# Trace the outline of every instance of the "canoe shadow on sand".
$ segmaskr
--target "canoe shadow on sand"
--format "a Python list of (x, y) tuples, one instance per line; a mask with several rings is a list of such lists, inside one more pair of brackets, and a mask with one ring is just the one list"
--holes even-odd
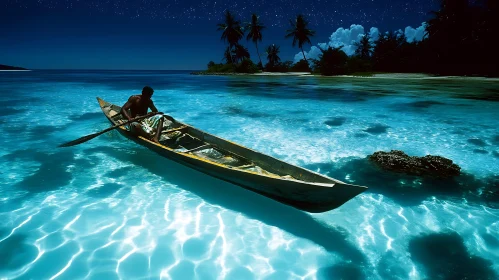
[(268, 225), (277, 227), (298, 237), (307, 239), (321, 246), (329, 252), (337, 254), (343, 259), (359, 265), (366, 265), (366, 258), (361, 251), (348, 241), (348, 233), (345, 229), (328, 226), (316, 220), (310, 215), (294, 208), (280, 203), (240, 187), (212, 177), (161, 157), (146, 149), (123, 149), (108, 147), (99, 147), (85, 150), (86, 154), (103, 153), (120, 161), (139, 166), (175, 185), (200, 197), (208, 203), (221, 206), (236, 212), (240, 212), (250, 218), (258, 220)]

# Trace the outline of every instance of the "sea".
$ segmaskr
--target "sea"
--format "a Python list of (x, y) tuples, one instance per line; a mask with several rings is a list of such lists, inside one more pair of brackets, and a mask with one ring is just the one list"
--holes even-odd
[[(499, 279), (499, 82), (485, 79), (433, 78), (428, 79), (270, 76), (197, 76), (185, 71), (136, 71), (36, 70), (27, 72), (0, 72), (0, 279), (277, 279)], [(80, 145), (60, 149), (57, 145), (111, 127), (98, 106), (96, 96), (121, 106), (147, 84), (155, 89), (153, 100), (159, 110), (195, 127), (285, 161), (352, 184), (367, 186), (368, 190), (336, 209), (322, 213), (307, 213), (168, 160), (112, 131)], [(461, 167), (461, 175), (450, 180), (405, 175), (379, 169), (366, 158), (374, 152), (400, 150), (412, 156), (438, 155), (448, 158)]]

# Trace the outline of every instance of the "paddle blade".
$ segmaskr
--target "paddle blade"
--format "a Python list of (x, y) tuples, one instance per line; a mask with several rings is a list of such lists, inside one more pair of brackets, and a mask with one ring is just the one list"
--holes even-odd
[(88, 141), (100, 135), (102, 133), (97, 133), (89, 135), (77, 139), (69, 142), (67, 142), (58, 146), (59, 147), (68, 147), (77, 145)]

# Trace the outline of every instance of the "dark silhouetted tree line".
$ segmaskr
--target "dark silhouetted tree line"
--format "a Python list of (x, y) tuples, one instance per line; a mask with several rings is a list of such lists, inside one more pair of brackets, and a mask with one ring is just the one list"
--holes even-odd
[[(440, 10), (433, 13), (434, 17), (427, 22), (425, 38), (421, 41), (408, 43), (404, 34), (393, 32), (384, 33), (373, 43), (366, 34), (358, 44), (355, 54), (346, 61), (338, 59), (343, 56), (341, 48), (331, 48), (323, 50), (318, 60), (314, 60), (314, 71), (324, 75), (349, 74), (357, 72), (422, 72), (441, 75), (470, 75), (499, 76), (499, 53), (496, 42), (497, 31), (499, 27), (499, 0), (479, 0), (475, 1), (463, 0), (442, 0)], [(340, 63), (335, 67), (329, 66), (332, 63)]]
[[(382, 32), (375, 42), (366, 34), (356, 45), (356, 53), (349, 58), (340, 47), (323, 49), (318, 59), (307, 58), (303, 49), (304, 44), (311, 44), (311, 38), (316, 32), (308, 28), (308, 21), (301, 15), (290, 21), (290, 29), (286, 30), (285, 38), (293, 38), (292, 46), (299, 46), (304, 58), (295, 64), (289, 61), (281, 62), (279, 55), (279, 46), (271, 45), (266, 48), (267, 62), (263, 68), (257, 43), (262, 40), (262, 31), (265, 27), (259, 20), (258, 16), (253, 14), (250, 22), (243, 26), (229, 11), (225, 11), (225, 21), (217, 26), (222, 32), (222, 38), (228, 45), (223, 56), (225, 64), (210, 63), (212, 72), (217, 70), (253, 73), (262, 69), (267, 71), (284, 72), (293, 71), (302, 72), (311, 71), (325, 75), (351, 74), (358, 72), (394, 72), (427, 73), (443, 75), (470, 75), (499, 76), (499, 53), (496, 42), (497, 31), (499, 27), (499, 0), (441, 0), (440, 11), (432, 12), (433, 16), (426, 24), (426, 33), (422, 41), (407, 42), (406, 36), (399, 32)], [(238, 42), (244, 37), (244, 31), (248, 31), (247, 39), (255, 43), (260, 62), (258, 66), (251, 61), (248, 49)]]
[[(223, 54), (222, 63), (209, 62), (207, 72), (215, 73), (219, 72), (224, 73), (230, 72), (253, 73), (263, 70), (274, 72), (286, 72), (290, 71), (311, 72), (303, 47), (306, 44), (312, 44), (310, 39), (316, 32), (308, 28), (308, 22), (303, 15), (298, 15), (294, 20), (290, 20), (290, 28), (286, 32), (286, 38), (293, 38), (293, 46), (298, 45), (302, 52), (304, 59), (295, 64), (290, 61), (281, 62), (281, 58), (279, 57), (280, 47), (274, 44), (270, 45), (266, 48), (267, 62), (264, 68), (261, 58), (257, 42), (261, 42), (263, 37), (262, 32), (265, 28), (256, 14), (252, 14), (250, 22), (243, 24), (228, 10), (224, 12), (224, 21), (216, 26), (219, 31), (222, 31), (221, 39), (228, 44)], [(248, 32), (246, 38), (249, 42), (251, 40), (255, 45), (260, 63), (256, 65), (251, 61), (248, 49), (239, 43), (244, 37), (246, 31)]]
[(498, 67), (499, 63), (499, 59), (497, 45), (497, 37), (499, 25), (499, 12), (498, 8), (499, 4), (499, 0), (480, 0), (471, 2), (467, 0), (442, 0), (440, 10), (434, 13), (434, 17), (428, 21), (427, 30), (428, 38), (424, 44), (424, 53), (429, 59), (428, 63), (432, 65), (431, 72), (442, 74), (471, 75), (475, 74), (482, 75), (491, 75), (495, 76), (499, 75)]

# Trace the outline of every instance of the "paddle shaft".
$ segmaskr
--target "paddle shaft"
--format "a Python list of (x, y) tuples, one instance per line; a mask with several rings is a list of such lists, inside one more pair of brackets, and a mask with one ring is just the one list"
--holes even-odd
[(155, 112), (143, 116), (137, 117), (124, 123), (118, 124), (108, 128), (96, 133), (84, 136), (72, 141), (59, 145), (59, 147), (67, 147), (77, 145), (88, 141), (94, 138), (107, 132), (115, 129), (121, 126), (127, 125), (142, 119), (150, 117), (157, 114), (162, 114), (159, 112)]

